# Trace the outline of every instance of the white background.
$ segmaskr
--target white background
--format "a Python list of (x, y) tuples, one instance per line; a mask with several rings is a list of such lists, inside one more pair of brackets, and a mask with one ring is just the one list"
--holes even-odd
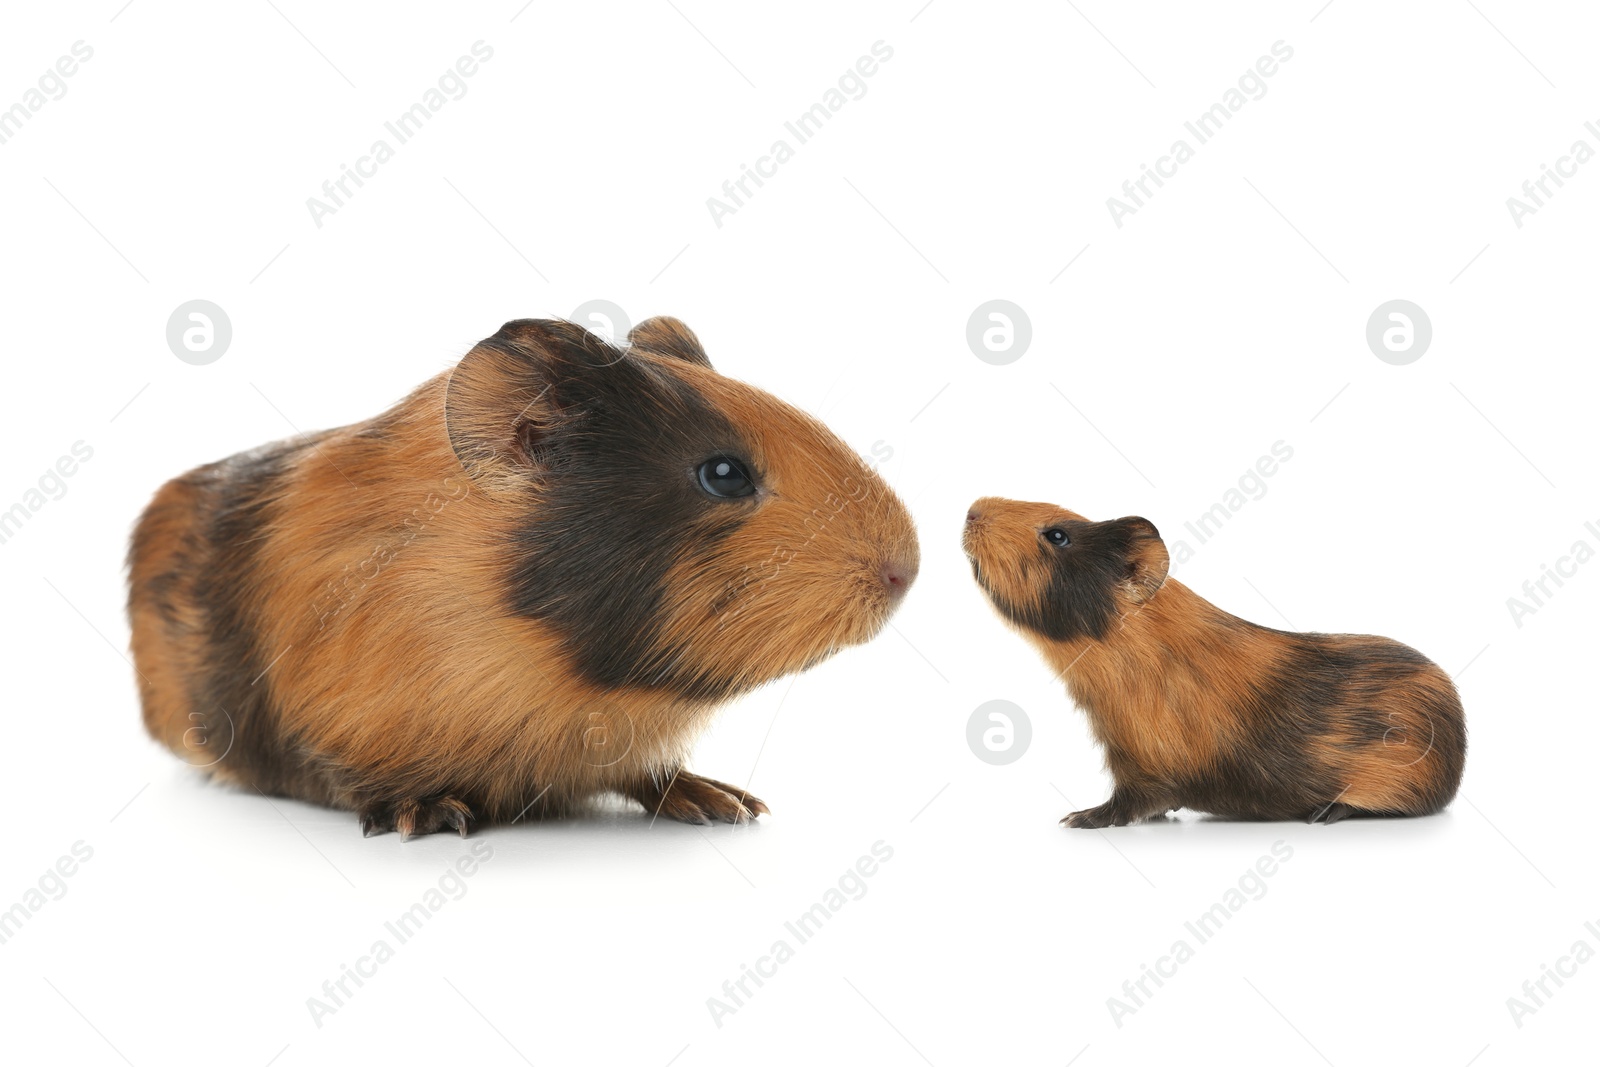
[[(1517, 626), (1506, 601), (1594, 532), (1594, 264), (1600, 161), (1583, 168), (1519, 229), (1505, 203), (1600, 119), (1594, 16), (1580, 6), (1481, 2), (1189, 5), (739, 4), (326, 5), (105, 0), (11, 11), (0, 39), (0, 106), (12, 105), (79, 39), (94, 55), (0, 151), (7, 398), (0, 509), (14, 505), (80, 439), (94, 454), (0, 551), (7, 701), (0, 909), (18, 902), (78, 840), (94, 854), (0, 951), (7, 1060), (150, 1064), (397, 1062), (692, 1064), (809, 1063), (1566, 1063), (1592, 1060), (1600, 963), (1587, 963), (1518, 1027), (1506, 1002), (1600, 925), (1590, 792), (1597, 734), (1591, 671), (1600, 563), (1588, 562)], [(131, 521), (166, 477), (264, 441), (372, 416), (512, 317), (565, 315), (592, 298), (687, 320), (721, 369), (819, 413), (858, 450), (893, 448), (882, 469), (921, 527), (924, 568), (892, 632), (731, 705), (695, 751), (693, 770), (750, 785), (774, 813), (749, 828), (667, 826), (618, 805), (583, 820), (415, 840), (361, 838), (353, 815), (216, 789), (143, 735), (126, 650), (122, 560)], [(984, 493), (1055, 501), (1097, 518), (1144, 514), (1173, 542), (1279, 440), (1294, 456), (1176, 575), (1224, 608), (1273, 626), (1391, 634), (1458, 674), (1472, 739), (1462, 795), (1439, 817), (1320, 826), (1222, 823), (1191, 815), (1103, 833), (1060, 829), (1056, 819), (1110, 791), (1081, 713), (981, 599), (958, 547), (964, 506)], [(1294, 58), (1136, 214), (1115, 226), (1105, 204), (1281, 39)], [(480, 39), (494, 57), (320, 229), (305, 204)], [(494, 859), (336, 1013), (315, 1024), (307, 1004), (478, 840)], [(880, 839), (894, 850), (867, 888), (719, 1027), (706, 1006)], [(894, 57), (720, 228), (705, 205), (881, 39)], [(1004, 768), (978, 761), (964, 739), (969, 714), (990, 699), (1014, 700), (1032, 720), (1032, 747)], [(211, 366), (180, 363), (164, 340), (172, 309), (199, 297), (227, 310), (234, 340)], [(1421, 360), (1392, 367), (1366, 347), (1367, 316), (1396, 297), (1424, 307), (1435, 334)], [(964, 340), (968, 315), (994, 297), (1025, 308), (1034, 340), (1014, 364), (982, 363)], [(1205, 945), (1185, 930), (1280, 840), (1294, 854)], [(1106, 1002), (1182, 938), (1195, 955), (1119, 1026)]]

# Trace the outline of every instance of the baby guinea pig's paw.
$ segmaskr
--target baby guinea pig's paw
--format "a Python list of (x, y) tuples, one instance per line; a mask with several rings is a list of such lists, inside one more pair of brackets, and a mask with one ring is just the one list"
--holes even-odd
[(1125, 825), (1131, 820), (1115, 811), (1111, 802), (1071, 813), (1060, 820), (1062, 825), (1073, 828), (1091, 828), (1096, 829), (1112, 826)]
[(1109, 800), (1099, 806), (1074, 812), (1060, 820), (1062, 825), (1073, 828), (1099, 828), (1127, 825), (1152, 816), (1163, 815), (1173, 806), (1166, 796), (1135, 786), (1118, 786)]
[(453, 797), (447, 795), (429, 798), (397, 801), (376, 801), (365, 804), (358, 811), (363, 836), (369, 837), (392, 830), (399, 832), (403, 840), (448, 829), (454, 829), (463, 837), (467, 836), (474, 817), (467, 805)]
[(680, 821), (703, 825), (718, 821), (737, 824), (748, 822), (770, 811), (765, 803), (740, 788), (683, 771), (671, 777), (664, 788), (651, 779), (630, 787), (624, 792), (654, 816), (663, 816)]

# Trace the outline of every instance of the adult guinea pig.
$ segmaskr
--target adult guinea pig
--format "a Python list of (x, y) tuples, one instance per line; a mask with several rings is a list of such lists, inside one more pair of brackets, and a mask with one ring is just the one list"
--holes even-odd
[(1095, 523), (1055, 505), (983, 498), (968, 511), (963, 540), (976, 579), (1001, 615), (1040, 651), (1084, 711), (1104, 750), (1115, 788), (1108, 802), (1064, 817), (1069, 827), (1119, 826), (1180, 807), (1233, 818), (1335, 821), (1349, 815), (1426, 815), (1442, 809), (1455, 796), (1463, 770), (1466, 739), (1462, 707), (1450, 676), (1416, 650), (1378, 636), (1284, 632), (1247, 622), (1212, 605), (1167, 574), (1169, 555), (1154, 525), (1139, 516)]
[(912, 522), (900, 499), (822, 423), (764, 392), (719, 375), (685, 325), (658, 317), (642, 323), (617, 347), (566, 321), (514, 320), (388, 411), (368, 421), (271, 445), (201, 467), (161, 487), (131, 539), (129, 614), (145, 724), (154, 738), (219, 779), (258, 791), (356, 811), (367, 834), (395, 828), (404, 836), (565, 811), (593, 794), (616, 792), (661, 815), (690, 822), (750, 820), (768, 808), (742, 790), (686, 771), (688, 748), (721, 703), (877, 634), (916, 575), (919, 553)]

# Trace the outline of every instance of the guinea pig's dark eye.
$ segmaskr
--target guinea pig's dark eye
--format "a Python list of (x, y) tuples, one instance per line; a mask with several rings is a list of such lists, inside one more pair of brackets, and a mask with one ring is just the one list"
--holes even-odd
[(702, 463), (697, 473), (700, 486), (710, 496), (720, 498), (736, 498), (748, 496), (755, 492), (756, 486), (744, 465), (738, 460), (728, 456), (715, 456)]
[(1064, 547), (1070, 543), (1070, 539), (1065, 530), (1059, 527), (1055, 527), (1044, 530), (1042, 536), (1053, 545), (1057, 547)]

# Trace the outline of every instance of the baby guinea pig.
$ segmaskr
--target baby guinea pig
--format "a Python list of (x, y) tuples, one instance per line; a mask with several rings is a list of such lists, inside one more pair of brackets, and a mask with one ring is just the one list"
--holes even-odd
[(1426, 815), (1441, 810), (1456, 795), (1467, 745), (1461, 704), (1450, 676), (1416, 650), (1378, 636), (1286, 632), (1255, 625), (1214, 606), (1168, 575), (1168, 553), (1154, 525), (1139, 516), (1098, 522), (1052, 505), (984, 497), (970, 508), (962, 541), (977, 580), (1001, 615), (1036, 646), (1082, 708), (1104, 750), (1115, 788), (1108, 802), (1064, 817), (1067, 826), (1094, 828), (1122, 825), (1180, 807), (1240, 819), (1336, 821), (1349, 815)]
[(768, 810), (756, 797), (684, 769), (689, 747), (721, 703), (876, 635), (917, 574), (919, 550), (908, 511), (884, 482), (820, 422), (768, 394), (720, 375), (682, 322), (655, 317), (615, 346), (567, 321), (515, 320), (386, 412), (365, 422), (264, 447), (201, 467), (162, 486), (135, 527), (130, 555), (129, 609), (144, 721), (151, 734), (188, 761), (237, 786), (357, 812), (364, 831), (418, 834), (568, 811), (587, 797), (613, 791), (673, 820), (744, 822)]

